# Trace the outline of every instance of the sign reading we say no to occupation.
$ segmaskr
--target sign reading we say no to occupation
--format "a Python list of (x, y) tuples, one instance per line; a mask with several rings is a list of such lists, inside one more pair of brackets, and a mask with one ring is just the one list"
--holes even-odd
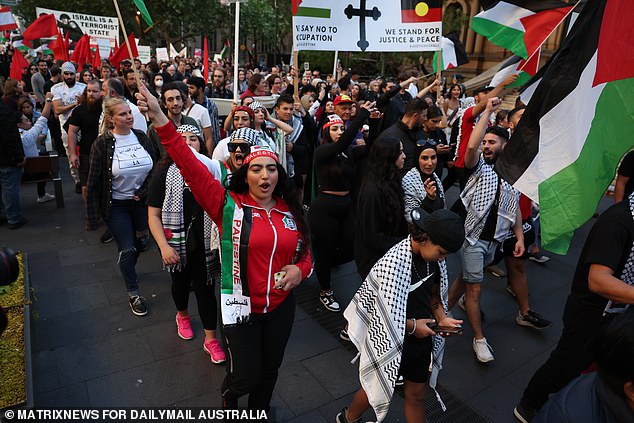
[(383, 51), (432, 51), (440, 49), (442, 12), (442, 0), (292, 0), (294, 49), (298, 50)]

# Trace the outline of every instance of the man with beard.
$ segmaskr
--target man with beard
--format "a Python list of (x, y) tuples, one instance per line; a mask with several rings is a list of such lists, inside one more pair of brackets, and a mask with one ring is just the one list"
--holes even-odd
[(471, 135), (465, 150), (464, 167), (468, 177), (466, 185), (460, 197), (466, 211), (465, 228), (466, 237), (462, 249), (462, 277), (458, 277), (451, 287), (449, 293), (449, 310), (453, 306), (458, 298), (465, 292), (465, 310), (474, 334), (473, 347), (477, 360), (484, 363), (494, 360), (491, 348), (483, 334), (480, 310), (480, 299), (481, 287), (484, 277), (484, 266), (492, 262), (498, 243), (503, 242), (511, 228), (517, 240), (513, 248), (513, 257), (521, 257), (525, 251), (518, 192), (509, 184), (500, 178), (494, 170), (494, 165), (509, 139), (509, 134), (507, 130), (498, 126), (487, 127), (490, 118), (502, 101), (495, 97), (488, 100), (486, 108)]
[[(78, 100), (84, 92), (86, 85), (80, 82), (76, 82), (75, 72), (76, 73), (74, 65), (70, 62), (66, 62), (61, 66), (63, 81), (55, 85), (50, 89), (53, 96), (53, 109), (55, 113), (59, 118), (61, 130), (62, 141), (68, 157), (70, 157), (70, 153), (68, 143), (68, 134), (64, 128), (66, 122), (70, 116), (72, 111), (78, 104)], [(75, 181), (75, 192), (81, 194), (82, 192), (78, 169), (74, 168), (69, 161), (72, 176)]]
[(44, 90), (45, 83), (49, 76), (48, 69), (48, 63), (43, 59), (39, 59), (37, 62), (38, 72), (32, 75), (31, 80), (31, 84), (35, 95), (37, 99), (38, 104), (43, 107), (45, 102), (45, 96), (46, 92)]
[[(135, 72), (133, 69), (128, 69), (123, 72), (124, 88), (124, 95), (127, 100), (132, 103), (136, 105), (137, 101), (135, 95), (138, 91), (137, 82)], [(139, 76), (142, 83), (146, 83), (146, 78), (144, 72), (139, 72)]]
[[(200, 128), (196, 120), (190, 117), (183, 115), (184, 98), (188, 93), (181, 91), (176, 82), (171, 82), (164, 85), (161, 94), (161, 99), (162, 105), (167, 111), (167, 116), (176, 129), (177, 128), (182, 125), (188, 124)], [(148, 138), (153, 141), (161, 156), (165, 155), (165, 151), (160, 141), (153, 124), (151, 124), (147, 131)]]
[(207, 87), (205, 94), (209, 97), (213, 98), (232, 99), (233, 95), (232, 91), (228, 90), (225, 85), (226, 75), (226, 70), (221, 67), (217, 67), (213, 72), (213, 77), (212, 84)]
[[(82, 191), (82, 196), (86, 201), (86, 186), (89, 168), (89, 157), (92, 144), (97, 137), (99, 132), (99, 122), (102, 111), (102, 99), (101, 82), (98, 80), (92, 80), (88, 82), (85, 93), (81, 97), (79, 105), (73, 110), (68, 122), (68, 141), (70, 154), (69, 161), (72, 167), (79, 170), (79, 174)], [(76, 149), (79, 145), (79, 156)]]
[(206, 108), (211, 122), (210, 130), (211, 134), (210, 140), (206, 141), (207, 150), (210, 156), (213, 151), (215, 146), (220, 140), (220, 122), (218, 112), (218, 108), (214, 102), (205, 95), (205, 82), (203, 78), (192, 76), (187, 81), (188, 90), (192, 100)]

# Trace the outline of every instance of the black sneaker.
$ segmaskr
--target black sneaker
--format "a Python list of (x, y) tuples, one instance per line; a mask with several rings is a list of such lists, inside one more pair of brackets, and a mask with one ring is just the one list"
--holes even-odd
[(9, 224), (8, 227), (10, 230), (14, 230), (19, 228), (26, 224), (27, 222), (26, 218), (23, 217), (15, 223)]
[(536, 416), (538, 410), (525, 404), (524, 400), (521, 400), (519, 404), (515, 407), (514, 411), (514, 415), (517, 421), (524, 423), (530, 423), (532, 419)]
[(320, 300), (326, 309), (333, 312), (340, 312), (340, 306), (336, 299), (332, 290), (327, 291), (320, 291)]
[(131, 309), (133, 313), (134, 314), (138, 316), (143, 316), (147, 315), (147, 309), (143, 301), (142, 297), (138, 296), (134, 296), (130, 297), (129, 301)]
[(111, 242), (113, 239), (113, 237), (110, 231), (107, 229), (100, 238), (100, 242), (105, 244)]
[(361, 422), (361, 418), (358, 419), (353, 421), (349, 421), (346, 416), (347, 407), (344, 407), (340, 413), (336, 416), (336, 423), (359, 423)]
[(528, 310), (528, 312), (525, 316), (518, 312), (518, 316), (516, 318), (516, 323), (521, 326), (531, 327), (537, 329), (544, 329), (550, 327), (552, 324), (552, 322), (545, 319), (540, 315), (532, 310)]

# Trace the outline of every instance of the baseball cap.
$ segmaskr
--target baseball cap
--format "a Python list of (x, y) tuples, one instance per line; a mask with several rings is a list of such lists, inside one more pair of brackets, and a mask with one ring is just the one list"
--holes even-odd
[(349, 104), (354, 103), (354, 100), (349, 96), (344, 94), (342, 95), (338, 95), (334, 100), (334, 106), (336, 106), (339, 104)]
[(412, 223), (427, 233), (433, 243), (439, 245), (450, 253), (458, 251), (461, 247), (465, 239), (464, 223), (458, 215), (446, 209), (435, 210), (432, 214), (427, 212), (421, 208), (414, 208), (411, 212)]

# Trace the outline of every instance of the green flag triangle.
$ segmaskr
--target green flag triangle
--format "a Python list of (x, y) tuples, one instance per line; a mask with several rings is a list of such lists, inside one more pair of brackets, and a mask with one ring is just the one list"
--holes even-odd
[(133, 1), (147, 25), (151, 26), (154, 24), (153, 23), (152, 19), (144, 2), (144, 0), (133, 0)]

